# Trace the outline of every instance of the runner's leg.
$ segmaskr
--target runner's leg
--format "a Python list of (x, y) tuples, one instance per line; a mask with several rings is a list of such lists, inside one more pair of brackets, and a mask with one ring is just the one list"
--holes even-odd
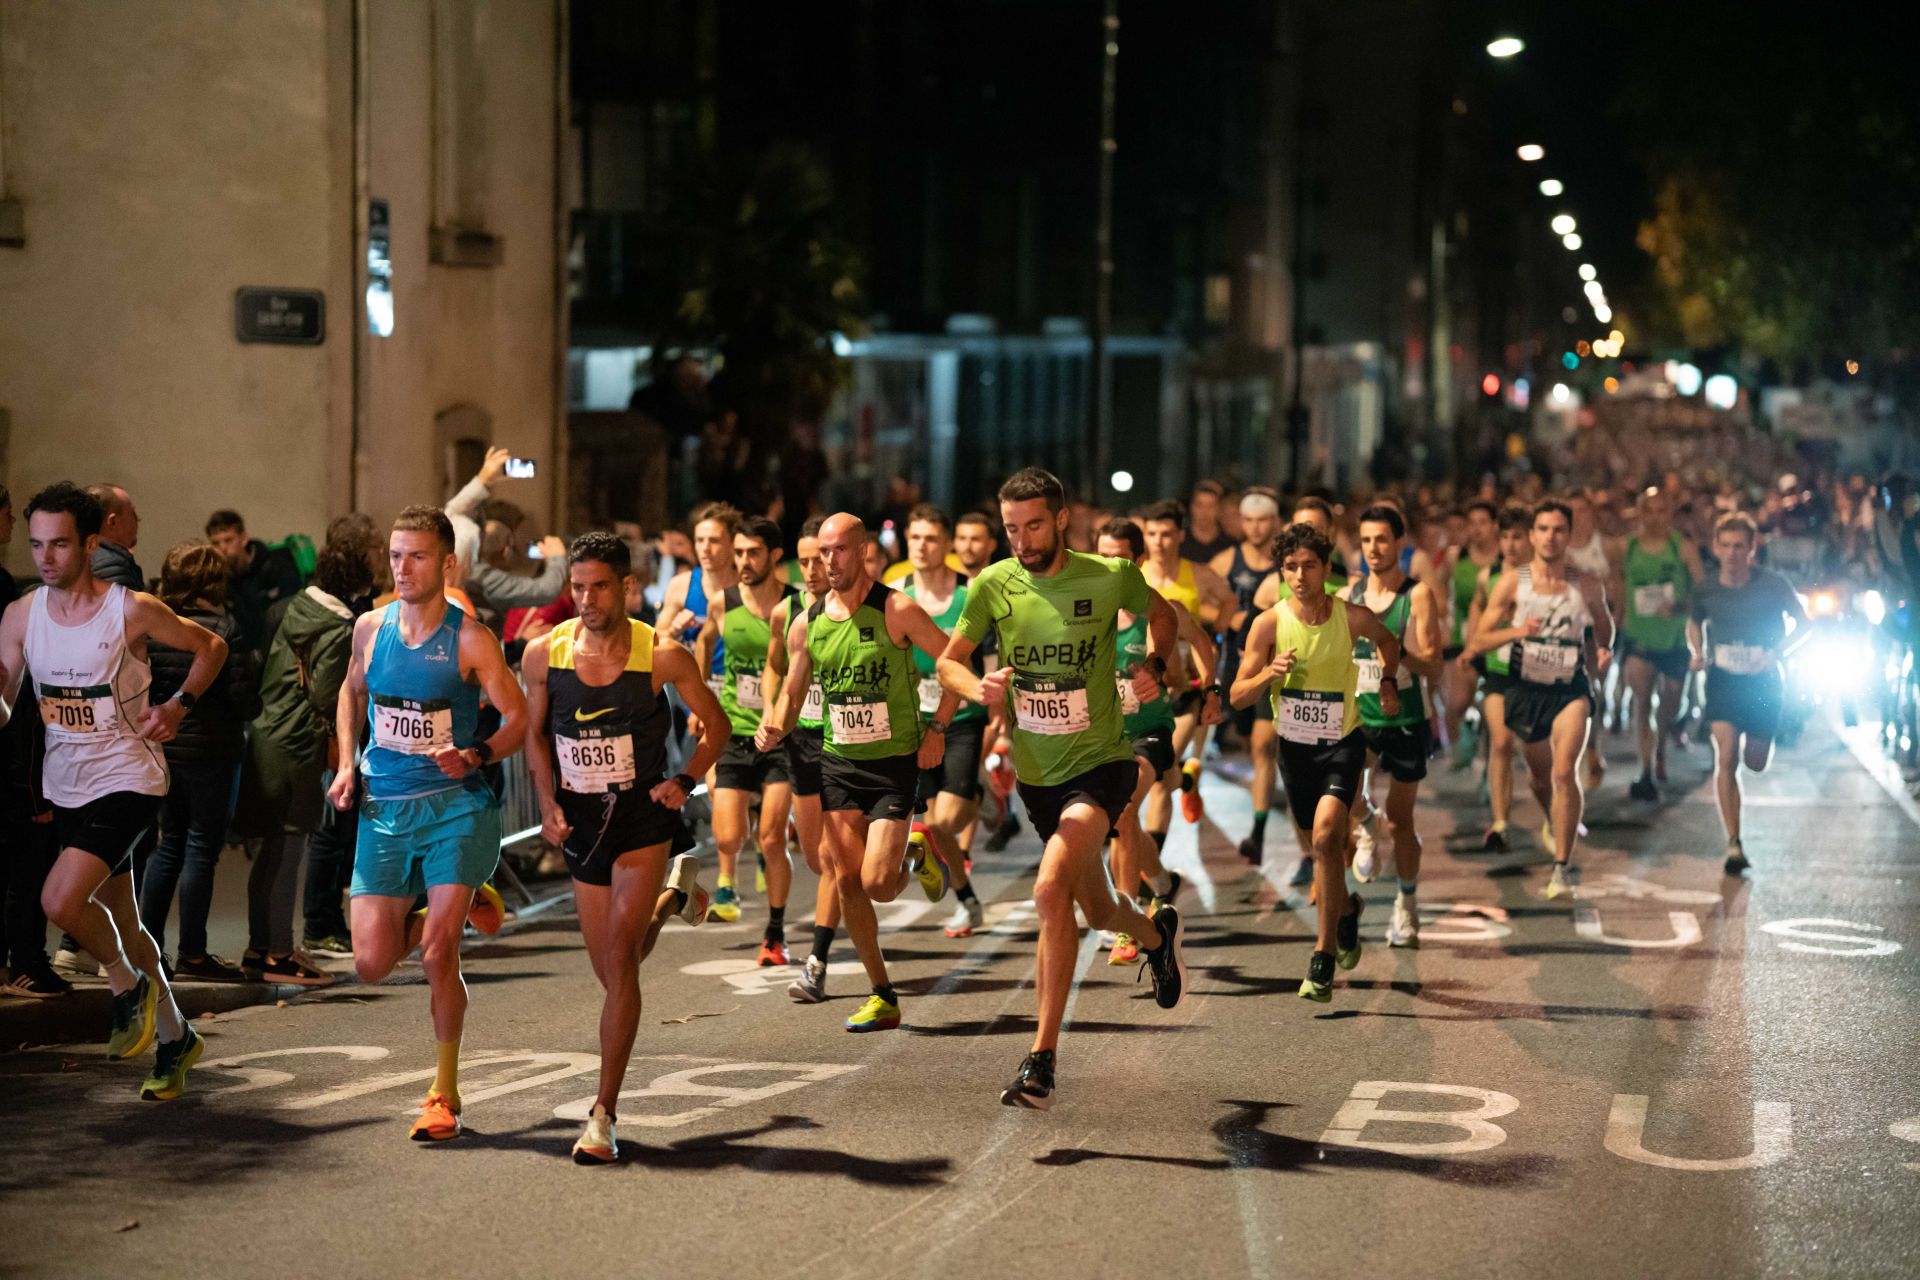
[(1345, 802), (1332, 795), (1322, 795), (1316, 806), (1310, 844), (1315, 864), (1315, 885), (1317, 896), (1317, 923), (1316, 950), (1331, 953), (1336, 949), (1336, 930), (1339, 920), (1347, 912), (1346, 867), (1349, 846), (1348, 831), (1349, 807)]
[[(1074, 908), (1077, 897), (1088, 910), (1090, 923), (1095, 929), (1109, 928), (1130, 933), (1148, 950), (1160, 945), (1159, 929), (1128, 901), (1116, 899), (1099, 858), (1111, 822), (1107, 812), (1092, 803), (1078, 802), (1067, 805), (1052, 837), (1048, 840), (1034, 886), (1034, 899), (1039, 921), (1037, 992), (1039, 1004), (1033, 1052), (1055, 1050), (1071, 988), (1079, 937)], [(1089, 873), (1099, 881), (1097, 891), (1088, 879)]]
[(843, 923), (849, 938), (854, 944), (872, 986), (882, 988), (890, 986), (884, 960), (878, 941), (877, 919), (863, 882), (863, 867), (867, 859), (869, 821), (858, 810), (836, 810), (825, 813), (826, 843), (823, 856), (833, 862)]
[(419, 945), (424, 931), (424, 921), (413, 912), (414, 898), (361, 894), (350, 898), (350, 927), (356, 974), (363, 982), (380, 982)]
[(1588, 744), (1590, 715), (1590, 700), (1581, 697), (1569, 703), (1555, 716), (1550, 739), (1552, 758), (1550, 777), (1555, 860), (1563, 865), (1570, 864), (1584, 807), (1584, 795), (1577, 765)]
[(605, 992), (599, 1025), (600, 1073), (595, 1103), (614, 1116), (643, 1006), (637, 971), (658, 931), (655, 921), (660, 912), (663, 884), (670, 845), (663, 843), (622, 854), (614, 863), (610, 887), (575, 883), (581, 928), (595, 972)]
[(1506, 723), (1504, 694), (1490, 692), (1482, 699), (1482, 713), (1488, 727), (1488, 786), (1491, 812), (1494, 826), (1503, 830), (1510, 821), (1513, 795), (1516, 740)]
[(1653, 664), (1647, 659), (1635, 654), (1627, 659), (1624, 675), (1632, 696), (1631, 714), (1633, 731), (1640, 764), (1639, 780), (1651, 780), (1654, 762), (1655, 737), (1653, 728), (1652, 697), (1656, 674)]
[(788, 850), (788, 826), (793, 799), (790, 783), (773, 782), (762, 792), (758, 833), (759, 847), (766, 863), (767, 897), (770, 915), (766, 936), (770, 939), (784, 939), (784, 913), (792, 884), (793, 872)]
[(1714, 782), (1719, 812), (1729, 845), (1740, 843), (1742, 838), (1742, 790), (1738, 775), (1740, 751), (1739, 733), (1734, 725), (1724, 721), (1715, 721), (1709, 726), (1715, 761)]

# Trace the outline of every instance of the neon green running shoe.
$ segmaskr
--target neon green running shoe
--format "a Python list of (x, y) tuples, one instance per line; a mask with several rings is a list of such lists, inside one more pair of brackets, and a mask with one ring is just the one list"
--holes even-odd
[(156, 1033), (157, 988), (143, 973), (134, 987), (111, 998), (111, 1029), (107, 1049), (108, 1057), (115, 1059), (127, 1059), (144, 1052), (152, 1043)]
[(1330, 1003), (1335, 966), (1334, 956), (1327, 952), (1315, 950), (1310, 957), (1308, 975), (1302, 982), (1298, 990), (1299, 997), (1321, 1003)]
[(763, 895), (767, 892), (766, 861), (764, 853), (756, 854), (757, 862), (755, 880), (756, 892)]
[(738, 896), (730, 882), (719, 886), (712, 898), (708, 913), (709, 919), (731, 924), (739, 920), (741, 913)]
[(860, 1033), (898, 1028), (901, 1022), (899, 1005), (873, 993), (857, 1011), (845, 1020), (845, 1028), (851, 1032)]
[(938, 902), (945, 895), (947, 879), (944, 861), (933, 847), (922, 825), (915, 823), (909, 838), (909, 852), (915, 872), (923, 891), (930, 902)]
[(184, 1036), (174, 1041), (161, 1043), (158, 1048), (154, 1068), (142, 1085), (140, 1097), (147, 1101), (175, 1099), (185, 1093), (188, 1070), (202, 1057), (206, 1042), (191, 1025), (187, 1023)]

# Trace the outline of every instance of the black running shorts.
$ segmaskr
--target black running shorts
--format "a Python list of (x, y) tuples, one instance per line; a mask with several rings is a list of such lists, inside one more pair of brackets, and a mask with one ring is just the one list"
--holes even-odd
[(1305, 744), (1279, 739), (1279, 771), (1295, 824), (1300, 830), (1311, 831), (1321, 798), (1331, 796), (1351, 806), (1357, 794), (1365, 762), (1366, 740), (1362, 731), (1357, 729), (1338, 742), (1330, 744)]
[(1545, 741), (1550, 737), (1555, 719), (1569, 704), (1582, 701), (1587, 702), (1589, 714), (1593, 711), (1590, 687), (1585, 675), (1564, 685), (1544, 685), (1515, 680), (1505, 696), (1505, 715), (1508, 728), (1520, 742), (1529, 744)]
[(796, 796), (820, 796), (822, 791), (823, 729), (797, 727), (786, 737), (785, 744), (788, 757), (787, 768), (793, 791)]
[(977, 801), (981, 796), (980, 767), (983, 750), (983, 737), (987, 722), (984, 718), (952, 723), (946, 732), (946, 744), (941, 764), (920, 772), (918, 799), (924, 806), (939, 792), (953, 793), (965, 800)]
[(1165, 727), (1156, 727), (1142, 732), (1133, 737), (1132, 742), (1136, 758), (1146, 761), (1156, 779), (1174, 769), (1176, 763), (1172, 741), (1172, 730)]
[(150, 852), (156, 844), (162, 796), (119, 791), (105, 794), (75, 808), (54, 807), (54, 823), (60, 849), (80, 849), (105, 863), (114, 876), (130, 869), (136, 854)]
[(737, 734), (731, 737), (715, 766), (715, 788), (759, 793), (771, 785), (784, 784), (789, 781), (788, 752), (780, 748), (767, 752), (758, 751), (752, 736)]
[(1777, 734), (1782, 709), (1783, 693), (1782, 677), (1778, 670), (1751, 675), (1737, 674), (1710, 667), (1706, 679), (1705, 717), (1709, 724), (1719, 722), (1731, 724), (1741, 735), (1772, 740)]
[(909, 818), (924, 808), (916, 802), (920, 773), (916, 752), (895, 756), (864, 760), (849, 759), (826, 752), (822, 757), (822, 809), (827, 812), (858, 811), (871, 821)]
[(636, 787), (627, 791), (583, 794), (560, 790), (558, 799), (571, 831), (561, 850), (574, 880), (591, 885), (610, 885), (613, 863), (625, 853), (662, 844), (670, 845), (670, 854), (691, 849), (693, 842), (680, 813), (654, 801), (649, 790)]
[(1418, 782), (1426, 777), (1432, 738), (1430, 723), (1424, 720), (1413, 724), (1383, 727), (1362, 726), (1361, 732), (1365, 738), (1368, 750), (1374, 753), (1380, 766), (1396, 781), (1404, 783)]
[(1118, 820), (1130, 802), (1138, 779), (1137, 758), (1098, 765), (1060, 784), (1050, 786), (1018, 783), (1019, 794), (1043, 843), (1052, 837), (1066, 808), (1075, 803), (1090, 803), (1106, 813), (1109, 826), (1108, 838), (1115, 836)]
[(1628, 636), (1622, 630), (1617, 641), (1621, 659), (1639, 658), (1652, 664), (1660, 676), (1673, 681), (1684, 681), (1690, 672), (1691, 656), (1689, 648), (1683, 644), (1674, 648), (1662, 650), (1652, 649)]

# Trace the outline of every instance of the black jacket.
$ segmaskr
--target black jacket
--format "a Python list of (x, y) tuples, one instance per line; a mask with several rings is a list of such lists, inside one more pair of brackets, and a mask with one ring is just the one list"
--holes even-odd
[(290, 553), (283, 548), (270, 548), (260, 539), (249, 541), (250, 560), (247, 569), (233, 576), (229, 591), (229, 604), (241, 640), (254, 654), (257, 660), (263, 658), (272, 637), (269, 615), (276, 604), (297, 595), (303, 587), (299, 570)]
[(92, 576), (104, 581), (125, 586), (130, 590), (147, 591), (147, 581), (131, 550), (102, 537), (91, 560)]
[[(228, 658), (214, 681), (181, 722), (176, 737), (164, 745), (168, 761), (216, 761), (238, 763), (246, 756), (246, 724), (261, 712), (257, 657), (240, 642), (234, 621), (226, 614), (189, 606), (180, 615), (214, 632), (229, 644)], [(155, 705), (175, 695), (191, 668), (191, 654), (150, 641), (148, 648), (152, 671), (150, 702)]]

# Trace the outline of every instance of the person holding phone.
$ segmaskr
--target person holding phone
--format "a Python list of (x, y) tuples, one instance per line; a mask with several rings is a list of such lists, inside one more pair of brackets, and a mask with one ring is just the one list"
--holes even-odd
[(479, 472), (444, 508), (455, 529), (458, 578), (454, 584), (462, 586), (476, 606), (480, 618), (498, 637), (509, 609), (541, 607), (558, 599), (566, 589), (566, 547), (560, 538), (550, 535), (529, 546), (529, 554), (538, 549), (541, 569), (531, 577), (511, 572), (511, 535), (491, 541), (484, 536), (484, 508), (502, 479), (531, 478), (535, 467), (531, 459), (517, 459), (508, 447), (491, 447)]

